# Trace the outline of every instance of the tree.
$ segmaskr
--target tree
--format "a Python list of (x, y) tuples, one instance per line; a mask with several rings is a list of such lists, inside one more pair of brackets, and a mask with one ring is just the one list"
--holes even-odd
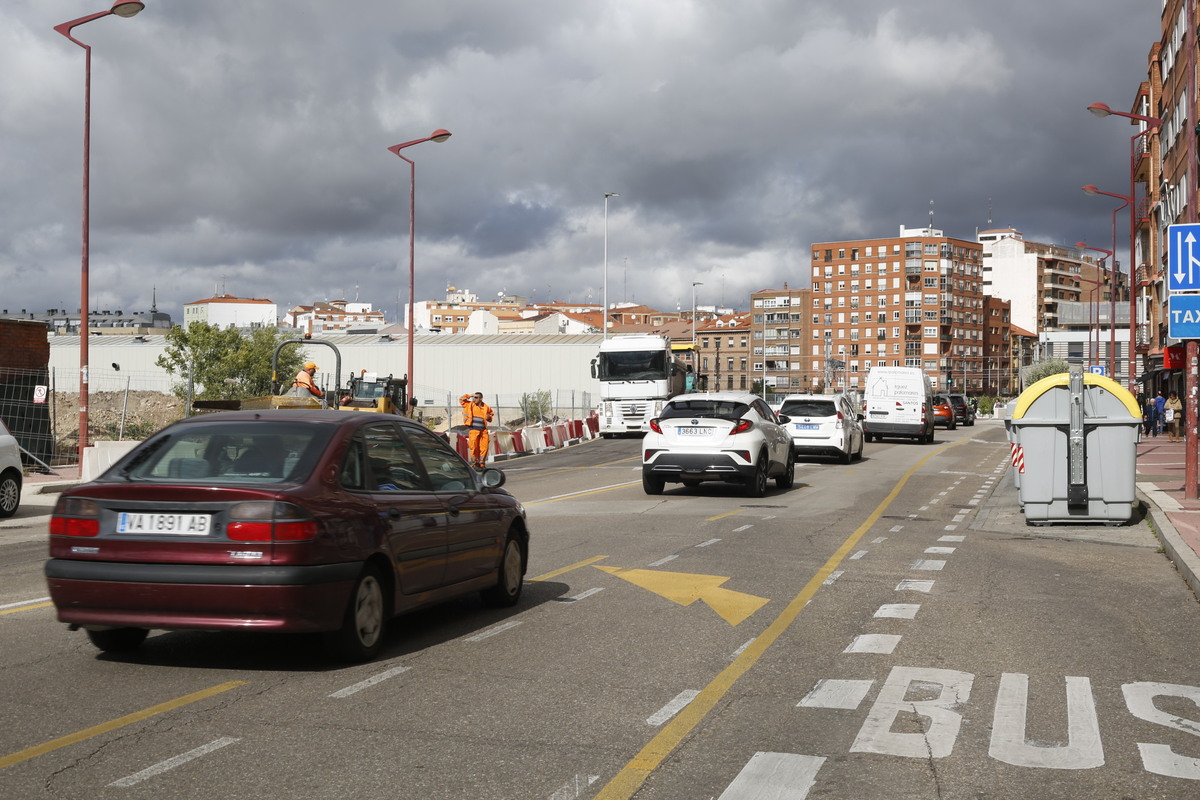
[(552, 404), (550, 392), (542, 390), (536, 392), (523, 394), (520, 400), (520, 407), (526, 424), (541, 421), (545, 421), (552, 411)]
[[(186, 397), (189, 366), (195, 386), (194, 396), (198, 399), (235, 399), (269, 394), (271, 389), (271, 365), (273, 352), (285, 335), (276, 328), (257, 328), (247, 336), (235, 328), (222, 329), (209, 323), (193, 322), (185, 329), (176, 324), (166, 335), (166, 348), (155, 364), (182, 378), (173, 390), (177, 396)], [(288, 385), (305, 358), (298, 347), (289, 346), (280, 351), (277, 373), (281, 382)]]
[(1023, 369), (1024, 385), (1027, 387), (1044, 378), (1069, 371), (1069, 365), (1066, 360), (1059, 358), (1053, 358), (1031, 364)]

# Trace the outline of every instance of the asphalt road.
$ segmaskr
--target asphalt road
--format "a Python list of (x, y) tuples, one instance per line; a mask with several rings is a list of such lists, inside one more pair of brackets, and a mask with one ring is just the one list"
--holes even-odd
[(708, 484), (649, 497), (640, 488), (636, 440), (602, 440), (505, 464), (509, 489), (527, 504), (533, 536), (529, 584), (516, 609), (488, 611), (474, 597), (395, 621), (380, 660), (347, 668), (321, 660), (310, 637), (156, 632), (133, 657), (105, 656), (54, 620), (39, 574), (45, 550), (37, 527), (0, 529), (0, 713), (0, 798), (245, 798), (633, 798), (752, 800), (818, 798), (1194, 798), (1200, 795), (1200, 608), (1145, 526), (1024, 527), (1004, 470), (1009, 450), (998, 424), (940, 432), (934, 446), (869, 443), (864, 461), (848, 466), (816, 459), (801, 464), (795, 488), (748, 500), (736, 488)]

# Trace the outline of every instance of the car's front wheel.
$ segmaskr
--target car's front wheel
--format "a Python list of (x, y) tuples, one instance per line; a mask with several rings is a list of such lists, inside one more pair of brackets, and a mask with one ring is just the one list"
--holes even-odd
[(104, 652), (125, 653), (136, 651), (148, 635), (149, 629), (129, 627), (100, 630), (87, 630), (88, 637), (94, 646)]
[(333, 655), (342, 660), (353, 662), (367, 661), (375, 657), (381, 649), (388, 617), (383, 584), (378, 570), (373, 566), (367, 566), (356, 581), (344, 614), (342, 627), (328, 636), (328, 646)]
[(480, 593), (485, 604), (492, 607), (511, 607), (517, 603), (522, 593), (525, 570), (524, 554), (519, 541), (511, 535), (507, 540), (499, 570), (498, 580), (496, 585)]
[(18, 479), (11, 473), (0, 478), (0, 518), (7, 518), (14, 515), (19, 505), (21, 489)]
[(784, 490), (790, 489), (794, 485), (795, 469), (795, 455), (793, 450), (789, 446), (786, 458), (786, 463), (784, 472), (775, 478), (777, 488)]
[(768, 457), (765, 451), (759, 453), (757, 463), (753, 474), (747, 481), (745, 489), (746, 495), (753, 498), (760, 498), (765, 495), (767, 487), (769, 465), (768, 464)]

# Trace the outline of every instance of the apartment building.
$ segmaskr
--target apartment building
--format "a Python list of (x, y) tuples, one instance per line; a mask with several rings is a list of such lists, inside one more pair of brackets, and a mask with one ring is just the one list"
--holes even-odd
[(813, 289), (789, 289), (786, 282), (783, 289), (770, 289), (755, 291), (751, 296), (751, 390), (757, 382), (760, 393), (769, 400), (777, 395), (823, 390), (828, 382), (822, 380), (824, 371), (812, 368), (807, 352), (807, 343), (811, 340), (809, 315), (812, 305)]
[(712, 391), (750, 391), (753, 385), (751, 366), (752, 349), (750, 345), (751, 333), (751, 314), (747, 312), (722, 315), (710, 320), (699, 322), (696, 332), (696, 354), (699, 362), (698, 373), (700, 384)]
[(983, 358), (984, 377), (983, 384), (983, 393), (995, 396), (1012, 396), (1019, 385), (1011, 357), (1011, 303), (1007, 300), (985, 295), (984, 300), (985, 312)]
[(816, 385), (861, 392), (871, 366), (910, 366), (922, 368), (936, 388), (975, 394), (983, 391), (984, 308), (982, 289), (982, 246), (977, 242), (949, 237), (933, 227), (912, 229), (901, 226), (897, 237), (818, 243), (812, 245), (811, 327), (804, 362)]

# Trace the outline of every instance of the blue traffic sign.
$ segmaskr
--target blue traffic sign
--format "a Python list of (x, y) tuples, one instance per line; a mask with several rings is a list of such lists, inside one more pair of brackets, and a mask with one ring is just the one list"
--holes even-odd
[(1200, 339), (1200, 295), (1172, 294), (1169, 299), (1168, 316), (1168, 336), (1177, 339)]
[(1090, 365), (1089, 370), (1091, 374), (1106, 375), (1107, 373), (1107, 369), (1105, 365)]
[(1175, 224), (1168, 226), (1168, 291), (1200, 291), (1200, 224)]

